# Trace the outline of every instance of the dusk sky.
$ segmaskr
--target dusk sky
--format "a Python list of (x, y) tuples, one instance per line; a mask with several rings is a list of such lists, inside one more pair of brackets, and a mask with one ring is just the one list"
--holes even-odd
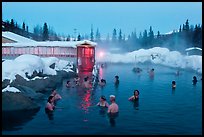
[(126, 36), (136, 28), (137, 36), (146, 29), (149, 31), (150, 24), (152, 27), (155, 34), (159, 30), (161, 34), (166, 33), (175, 29), (179, 29), (179, 26), (185, 23), (186, 19), (190, 19), (189, 20), (190, 25), (202, 24), (202, 2), (2, 2), (2, 17), (4, 21), (14, 19), (21, 27), (24, 21), (29, 27), (29, 31), (33, 33), (33, 27), (38, 24), (42, 26), (46, 21), (49, 26), (53, 27), (55, 31), (59, 34), (69, 35), (74, 35), (74, 28), (76, 28), (78, 33), (83, 34), (85, 33), (90, 34), (91, 23), (93, 24), (94, 34), (98, 27), (103, 38), (109, 33), (111, 37), (114, 27), (118, 33), (120, 28)]

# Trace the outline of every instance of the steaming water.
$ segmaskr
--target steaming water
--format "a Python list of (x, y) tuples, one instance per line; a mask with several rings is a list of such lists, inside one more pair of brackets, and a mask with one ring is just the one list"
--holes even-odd
[[(64, 107), (64, 109), (56, 109), (53, 114), (53, 116), (50, 120), (44, 110), (44, 108), (46, 101), (41, 102), (41, 108), (38, 113), (27, 121), (15, 126), (18, 130), (8, 130), (3, 129), (3, 134), (135, 134), (139, 135), (150, 134), (177, 134), (181, 135), (192, 134), (202, 135), (202, 85), (201, 76), (198, 76), (198, 82), (196, 86), (192, 85), (192, 77), (196, 74), (193, 72), (183, 70), (181, 76), (174, 76), (176, 70), (172, 68), (156, 65), (158, 66), (146, 65), (139, 65), (143, 70), (140, 75), (132, 72), (133, 64), (108, 64), (107, 68), (100, 69), (100, 76), (106, 79), (107, 84), (104, 88), (96, 87), (95, 91), (87, 92), (74, 88), (68, 89), (64, 86), (66, 81), (65, 79), (62, 86), (58, 88), (58, 92), (62, 95), (63, 99), (58, 102), (57, 107)], [(88, 107), (93, 106), (98, 102), (100, 95), (104, 95), (108, 98), (110, 94), (116, 95), (116, 101), (119, 106), (119, 115), (114, 120), (109, 118), (106, 114), (97, 107)], [(128, 98), (133, 94), (133, 89), (138, 89), (140, 93), (139, 103), (128, 102)], [(147, 67), (151, 68), (154, 67), (155, 71), (155, 77), (151, 80), (147, 73)], [(119, 75), (120, 79), (120, 83), (118, 87), (113, 86), (114, 75)], [(171, 90), (171, 81), (176, 80), (177, 86), (175, 90)]]

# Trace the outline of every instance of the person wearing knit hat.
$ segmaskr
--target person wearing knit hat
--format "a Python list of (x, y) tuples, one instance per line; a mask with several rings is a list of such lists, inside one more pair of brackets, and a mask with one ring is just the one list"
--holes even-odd
[(117, 113), (119, 109), (118, 105), (116, 104), (115, 99), (116, 98), (115, 95), (110, 95), (110, 100), (111, 104), (108, 108), (108, 113)]

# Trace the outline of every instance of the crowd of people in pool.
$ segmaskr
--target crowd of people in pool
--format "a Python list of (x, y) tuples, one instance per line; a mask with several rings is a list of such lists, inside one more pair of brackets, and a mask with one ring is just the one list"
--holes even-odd
[[(110, 106), (106, 100), (106, 97), (103, 95), (102, 95), (99, 100), (99, 102), (95, 105), (101, 107), (108, 108), (107, 113), (110, 114), (118, 113), (119, 112), (119, 108), (116, 102), (116, 98), (115, 95), (110, 95), (110, 102), (111, 102)], [(45, 106), (46, 111), (53, 111), (56, 107), (56, 102), (62, 98), (57, 92), (56, 90), (53, 90), (47, 101), (46, 108)], [(84, 79), (81, 85), (79, 76), (76, 76), (74, 79), (74, 85), (76, 86), (80, 86), (86, 89), (91, 89), (92, 87), (91, 79), (88, 76), (84, 78)], [(135, 89), (132, 96), (127, 99), (130, 101), (138, 101), (139, 97), (139, 90)], [(98, 85), (102, 87), (106, 85), (106, 80), (104, 79), (100, 79), (102, 80), (98, 81)], [(114, 84), (117, 85), (119, 85), (119, 76), (116, 75), (114, 80)], [(67, 89), (68, 88), (72, 88), (73, 86), (73, 85), (69, 79), (66, 84)], [(148, 72), (150, 77), (154, 77), (154, 70), (153, 68), (149, 71)], [(192, 79), (193, 85), (197, 85), (196, 84), (198, 81), (196, 76), (193, 76), (193, 81)], [(175, 89), (176, 87), (176, 81), (172, 81), (172, 89)], [(135, 72), (139, 73), (143, 70), (136, 68), (135, 67)], [(178, 75), (181, 73), (178, 71), (177, 70), (176, 75)], [(202, 78), (201, 79), (202, 81)]]

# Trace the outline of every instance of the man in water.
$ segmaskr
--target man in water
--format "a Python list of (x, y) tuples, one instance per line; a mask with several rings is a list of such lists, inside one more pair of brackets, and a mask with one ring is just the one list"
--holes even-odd
[(150, 77), (154, 77), (154, 69), (152, 68), (149, 73), (149, 75)]
[(195, 76), (193, 76), (193, 81), (192, 79), (193, 85), (196, 85), (197, 81), (197, 77)]
[(119, 76), (115, 76), (115, 82), (114, 80), (115, 85), (118, 85), (119, 83)]
[(110, 95), (110, 100), (111, 104), (108, 108), (108, 113), (111, 114), (109, 113), (113, 114), (118, 112), (119, 108), (115, 101), (115, 96), (114, 95)]

